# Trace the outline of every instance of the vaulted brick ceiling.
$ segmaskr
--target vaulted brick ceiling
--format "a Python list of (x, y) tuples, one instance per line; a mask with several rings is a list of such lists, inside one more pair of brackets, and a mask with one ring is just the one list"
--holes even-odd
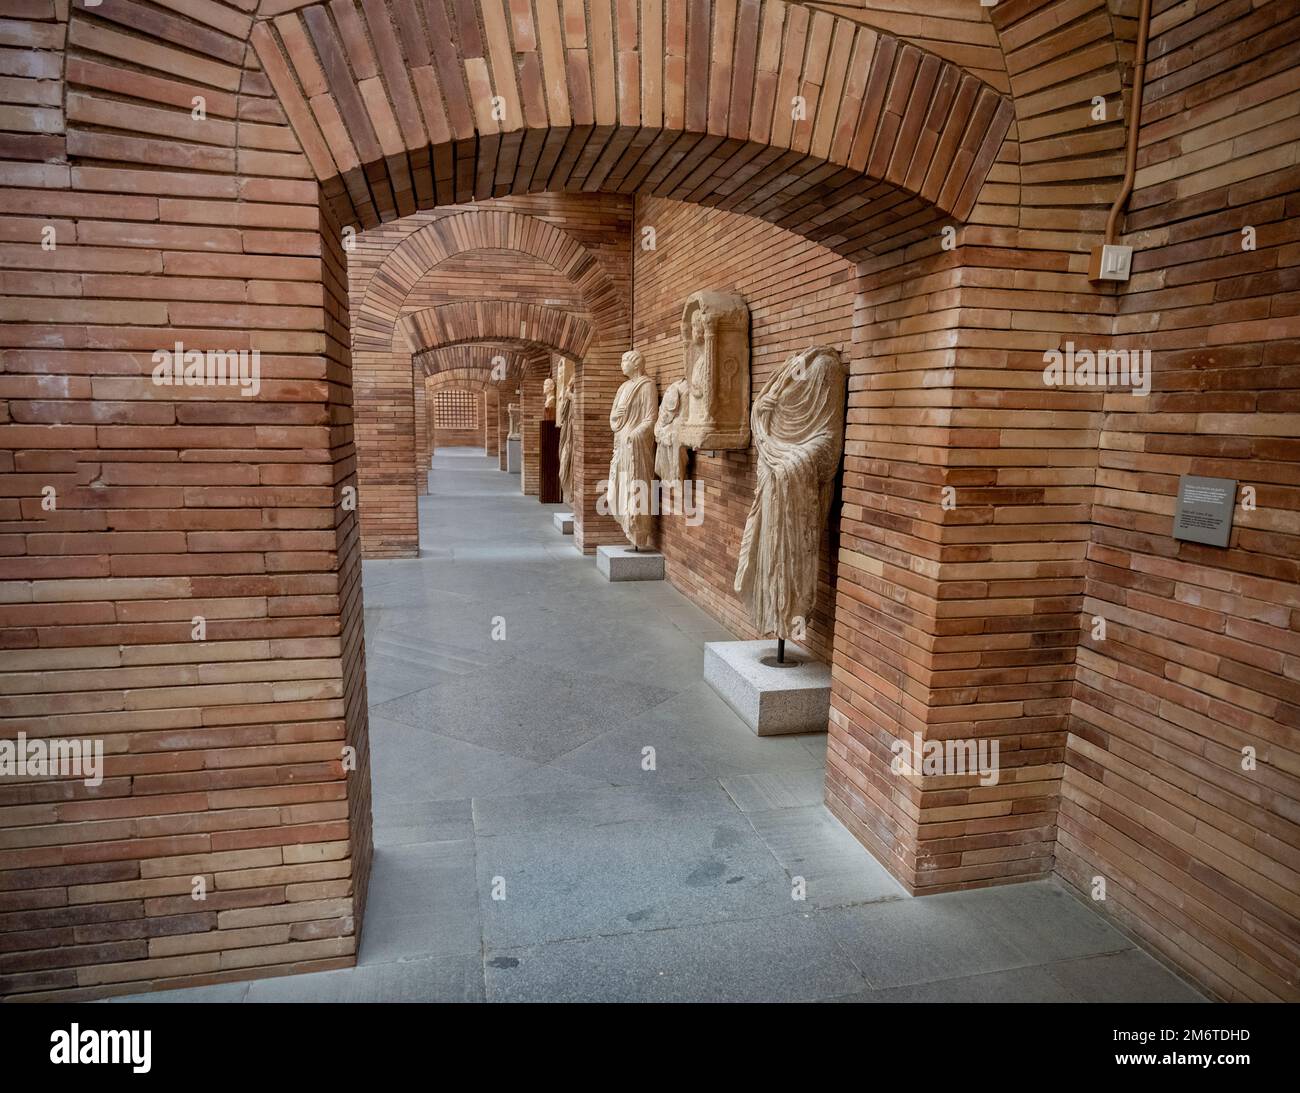
[(428, 206), (513, 193), (574, 190), (652, 193), (744, 212), (772, 221), (854, 258), (946, 214), (961, 218), (970, 211), (1012, 121), (1012, 103), (983, 81), (949, 61), (842, 17), (775, 0), (723, 3), (590, 5), (587, 21), (560, 18), (556, 0), (541, 0), (537, 14), (496, 4), (457, 0), (452, 21), (443, 5), (398, 0), (392, 5), (334, 0), (301, 8), (253, 26), (252, 43), (319, 180), (365, 227)]
[(354, 348), (388, 351), (392, 346), (395, 322), (421, 278), (451, 257), (488, 249), (513, 250), (539, 259), (577, 287), (596, 323), (621, 306), (611, 278), (586, 247), (565, 231), (538, 218), (502, 210), (480, 209), (438, 219), (401, 241), (367, 283), (365, 293), (353, 311)]
[(458, 344), (417, 352), (413, 363), (428, 377), (456, 372), (469, 371), (482, 374), (491, 382), (517, 381), (534, 362), (536, 356), (512, 346), (474, 343), (470, 344)]
[(575, 314), (544, 305), (521, 301), (479, 300), (457, 302), (424, 309), (402, 316), (399, 324), (413, 352), (472, 342), (514, 343), (537, 348), (544, 348), (568, 357), (582, 358), (595, 334), (590, 323)]

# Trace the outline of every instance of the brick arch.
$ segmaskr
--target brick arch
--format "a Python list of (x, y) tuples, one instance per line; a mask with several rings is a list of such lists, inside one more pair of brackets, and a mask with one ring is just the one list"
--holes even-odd
[(494, 383), (490, 369), (472, 367), (457, 367), (431, 375), (426, 378), (426, 390), (431, 392), (450, 387), (481, 391)]
[(452, 373), (473, 371), (490, 377), (494, 371), (496, 358), (504, 356), (507, 368), (501, 381), (521, 378), (532, 363), (532, 356), (514, 346), (477, 343), (460, 343), (420, 351), (414, 355), (414, 365), (428, 378)]
[[(856, 259), (945, 215), (963, 219), (971, 210), (1012, 121), (1011, 102), (982, 80), (948, 61), (845, 18), (777, 0), (742, 5), (665, 5), (653, 0), (590, 4), (579, 21), (513, 10), (509, 26), (501, 4), (469, 0), (453, 24), (441, 4), (424, 5), (422, 20), (412, 4), (358, 6), (334, 0), (255, 22), (250, 41), (318, 179), (342, 216), (367, 227), (428, 207), (512, 193), (573, 190), (652, 193), (755, 215)], [(936, 87), (952, 91), (946, 106), (934, 97)], [(804, 115), (795, 117), (794, 96), (802, 97)]]
[(371, 278), (353, 322), (354, 349), (382, 351), (393, 350), (394, 328), (407, 298), (425, 275), (452, 256), (482, 249), (515, 250), (540, 260), (576, 286), (596, 321), (618, 305), (614, 283), (589, 250), (570, 234), (540, 218), (519, 212), (502, 210), (475, 210), (437, 219), (401, 241)]
[[(414, 549), (417, 521), (416, 499), (422, 480), (405, 472), (415, 464), (421, 429), (417, 406), (422, 397), (411, 385), (412, 349), (399, 318), (409, 296), (429, 272), (451, 257), (483, 249), (507, 249), (530, 255), (576, 286), (590, 316), (611, 337), (626, 325), (612, 277), (590, 250), (570, 234), (539, 217), (515, 210), (472, 209), (439, 218), (407, 236), (368, 279), (360, 303), (352, 305), (352, 365), (355, 382), (355, 416), (359, 452), (358, 473), (363, 492), (374, 504), (362, 507), (362, 535), (366, 554), (410, 554)], [(408, 429), (394, 428), (395, 420), (409, 422)]]
[(516, 344), (536, 349), (543, 348), (566, 357), (582, 359), (594, 336), (594, 329), (590, 323), (574, 313), (539, 304), (519, 301), (482, 300), (457, 302), (424, 309), (403, 316), (398, 322), (414, 354), (451, 346), (483, 342)]

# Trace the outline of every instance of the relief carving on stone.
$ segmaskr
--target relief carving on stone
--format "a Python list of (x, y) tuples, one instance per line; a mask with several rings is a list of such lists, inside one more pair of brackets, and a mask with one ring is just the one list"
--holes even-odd
[(680, 435), (682, 416), (687, 399), (688, 383), (682, 378), (667, 386), (662, 398), (654, 430), (656, 444), (655, 459), (655, 473), (660, 482), (667, 486), (678, 488), (684, 478), (688, 455), (686, 446), (682, 443)]
[(576, 379), (571, 366), (563, 361), (557, 404), (556, 420), (559, 428), (559, 478), (562, 497), (566, 503), (572, 503), (572, 487), (575, 401), (576, 397), (575, 385)]
[(749, 311), (744, 299), (734, 294), (701, 290), (688, 297), (682, 314), (681, 331), (685, 347), (684, 376), (689, 390), (679, 430), (680, 443), (697, 450), (746, 449), (749, 445), (750, 374)]
[(734, 588), (746, 603), (753, 622), (762, 635), (801, 640), (816, 600), (819, 548), (843, 447), (846, 399), (846, 369), (837, 349), (816, 345), (791, 357), (763, 388), (754, 403), (751, 419), (756, 451), (756, 490), (743, 534)]
[(609, 512), (619, 523), (632, 546), (638, 550), (650, 547), (653, 537), (653, 517), (650, 496), (654, 474), (654, 429), (658, 401), (655, 381), (645, 374), (643, 357), (640, 351), (634, 349), (622, 355), (622, 371), (626, 378), (616, 394), (609, 418), (610, 427), (614, 435), (606, 498)]

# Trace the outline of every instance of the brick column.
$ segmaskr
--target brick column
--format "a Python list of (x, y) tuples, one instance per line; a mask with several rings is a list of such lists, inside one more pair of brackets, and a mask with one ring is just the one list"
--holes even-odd
[(427, 396), (425, 377), (418, 370), (413, 377), (413, 417), (415, 424), (415, 458), (413, 470), (418, 495), (426, 495), (428, 491), (428, 471), (430, 464), (431, 447), (433, 440), (432, 423), (430, 419), (433, 403)]
[(400, 351), (376, 351), (360, 348), (360, 339), (353, 355), (354, 406), (363, 551), (367, 557), (418, 557), (417, 483), (413, 469), (417, 459), (415, 401), (411, 353)]
[(498, 430), (498, 412), (499, 392), (496, 385), (490, 384), (485, 389), (483, 395), (483, 421), (485, 454), (489, 456), (496, 456), (500, 448)]
[(541, 419), (544, 405), (543, 383), (547, 373), (543, 362), (531, 363), (521, 382), (520, 405), (521, 409), (522, 457), (521, 492), (529, 496), (536, 496), (539, 489), (538, 466), (538, 454), (540, 439), (539, 423)]
[(508, 382), (499, 386), (498, 397), (498, 407), (499, 469), (503, 471), (507, 470), (507, 440), (509, 433), (509, 418), (508, 407), (511, 402), (517, 402), (520, 397), (518, 391)]

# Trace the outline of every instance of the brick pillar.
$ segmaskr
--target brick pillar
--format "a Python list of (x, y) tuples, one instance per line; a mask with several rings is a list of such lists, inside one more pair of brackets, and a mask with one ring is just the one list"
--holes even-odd
[[(372, 853), (358, 515), (343, 230), (321, 201), (262, 73), (235, 63), (172, 49), (168, 76), (241, 91), (213, 93), (204, 145), (172, 140), (174, 102), (160, 75), (148, 79), (110, 54), (96, 58), (97, 86), (73, 76), (79, 103), (88, 110), (136, 110), (158, 128), (128, 137), (67, 121), (77, 131), (41, 137), (24, 162), (0, 164), (0, 186), (23, 189), (27, 217), (8, 226), (5, 263), (29, 311), (5, 326), (0, 466), (14, 478), (0, 503), (9, 534), (4, 536), (3, 578), (11, 599), (47, 605), (0, 621), (1, 733), (102, 741), (105, 753), (102, 785), (90, 787), (77, 775), (0, 785), (0, 995), (65, 1000), (343, 966), (354, 963)], [(187, 351), (260, 353), (260, 386), (256, 394), (214, 381), (203, 388), (162, 386), (152, 380), (153, 355), (181, 343)], [(256, 116), (264, 138), (279, 151), (238, 147), (229, 117)], [(64, 68), (41, 53), (39, 99), (45, 98)], [(55, 223), (58, 252), (45, 254), (31, 224)], [(100, 303), (67, 286), (93, 274)], [(137, 277), (148, 274), (159, 300), (142, 300)], [(43, 487), (54, 486), (58, 508), (40, 505)], [(194, 877), (204, 878), (207, 900), (193, 900)], [(68, 215), (93, 216), (74, 231)], [(170, 95), (165, 111), (147, 95)]]
[[(996, 230), (967, 227), (966, 240), (982, 244), (944, 253), (937, 242), (923, 255), (897, 253), (860, 265), (846, 446), (835, 630), (835, 664), (828, 756), (827, 804), (913, 892), (926, 892), (1042, 875), (1051, 871), (1087, 539), (1098, 395), (1044, 387), (1042, 353), (1068, 335), (1041, 330), (1009, 338), (999, 311), (980, 309), (994, 285), (1001, 307), (1033, 309), (1036, 293), (1018, 287), (1026, 269), (1064, 269), (1067, 256), (998, 246)], [(922, 742), (972, 741), (999, 746), (997, 785), (980, 785), (978, 775), (895, 774), (891, 769), (896, 741), (911, 746), (917, 736)], [(929, 307), (928, 294), (942, 294), (961, 326), (902, 337), (896, 316)], [(1017, 379), (990, 384), (990, 368)], [(1105, 297), (1090, 297), (1092, 310), (1105, 310)], [(1001, 336), (1016, 348), (989, 348)]]
[(498, 444), (498, 462), (500, 471), (507, 471), (507, 438), (509, 434), (509, 422), (508, 405), (520, 397), (510, 381), (498, 387), (498, 413), (497, 422)]
[(547, 374), (544, 362), (533, 362), (529, 367), (521, 383), (520, 403), (521, 407), (522, 457), (521, 492), (529, 496), (536, 496), (539, 489), (538, 466), (538, 455), (540, 440), (539, 424), (544, 406), (543, 384)]
[(361, 338), (353, 355), (353, 375), (358, 463), (359, 493), (363, 551), (367, 557), (418, 557), (418, 524), (416, 476), (412, 473), (416, 460), (416, 425), (412, 359), (410, 352), (362, 348)]
[(494, 456), (498, 454), (500, 448), (498, 430), (498, 409), (499, 395), (498, 388), (490, 383), (485, 389), (483, 395), (483, 420), (485, 455)]
[(425, 377), (417, 370), (413, 377), (413, 418), (415, 425), (415, 456), (413, 468), (417, 495), (426, 495), (428, 491), (428, 470), (430, 466), (431, 445), (433, 440), (430, 417), (433, 401), (427, 397)]
[[(426, 430), (429, 435), (429, 446), (425, 453), (425, 467), (433, 467), (433, 453), (438, 450), (438, 406), (433, 394), (433, 379), (431, 375), (426, 383), (424, 397)], [(429, 476), (425, 473), (425, 481), (429, 481)]]

